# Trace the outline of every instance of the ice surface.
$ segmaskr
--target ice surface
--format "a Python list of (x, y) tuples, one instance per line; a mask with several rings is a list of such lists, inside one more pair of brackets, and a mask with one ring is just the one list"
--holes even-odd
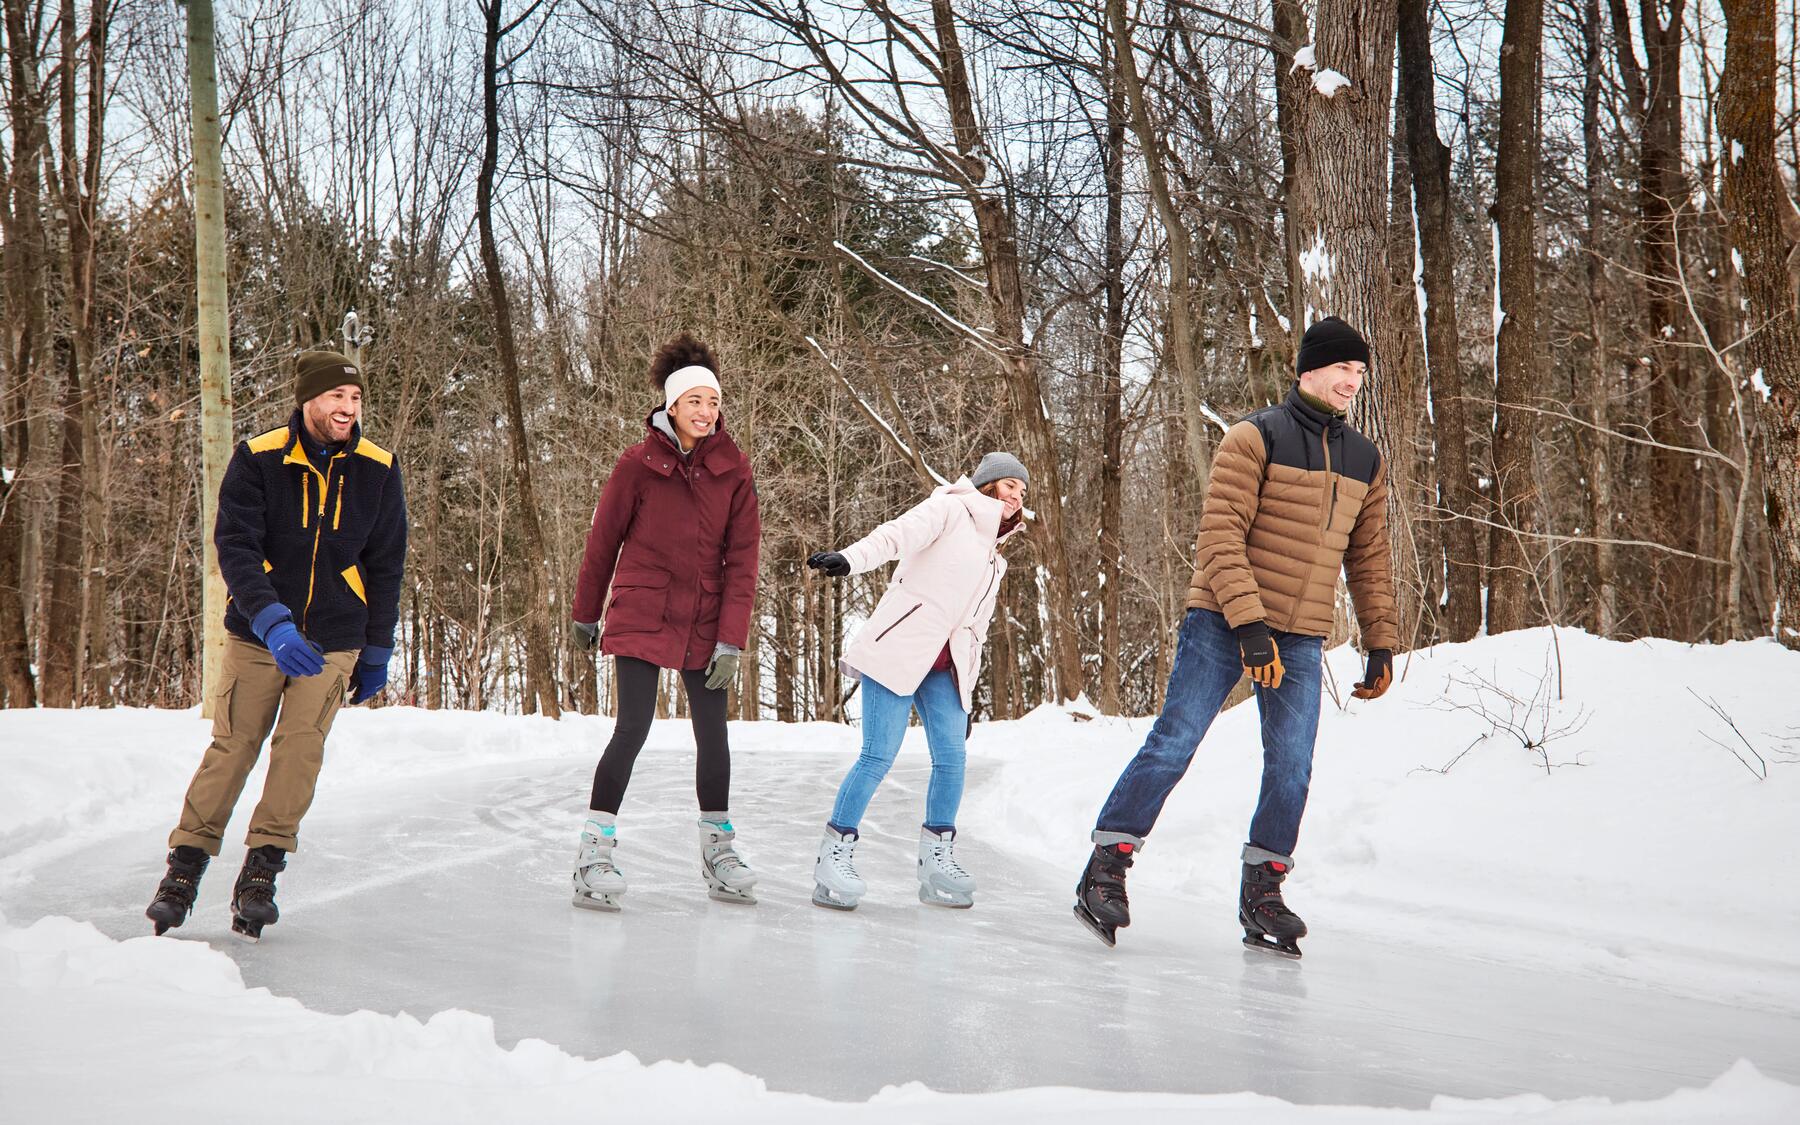
[[(611, 1089), (641, 1119), (677, 1119), (701, 1097), (756, 1107), (767, 1089), (857, 1101), (898, 1086), (867, 1107), (869, 1119), (1090, 1119), (1103, 1110), (1284, 1120), (1281, 1104), (1431, 1108), (1434, 1121), (1536, 1113), (1541, 1120), (1697, 1120), (1700, 1098), (1719, 1119), (1792, 1121), (1800, 1069), (1800, 973), (1792, 882), (1754, 872), (1731, 926), (1718, 925), (1718, 838), (1765, 856), (1791, 838), (1800, 770), (1779, 764), (1760, 782), (1703, 735), (1718, 719), (1683, 688), (1717, 701), (1779, 763), (1794, 726), (1793, 655), (1771, 645), (1610, 644), (1563, 631), (1565, 696), (1546, 711), (1553, 728), (1585, 708), (1591, 721), (1551, 746), (1554, 771), (1490, 738), (1444, 774), (1432, 773), (1482, 729), (1456, 682), (1483, 675), (1523, 692), (1544, 673), (1544, 631), (1417, 653), (1386, 700), (1325, 710), (1309, 820), (1289, 899), (1314, 930), (1297, 965), (1242, 949), (1234, 921), (1235, 853), (1255, 788), (1254, 705), (1221, 716), (1131, 875), (1135, 924), (1107, 951), (1068, 915), (1092, 811), (1147, 727), (1146, 720), (1073, 722), (1054, 710), (975, 730), (958, 852), (981, 886), (970, 912), (919, 905), (911, 870), (927, 772), (917, 731), (870, 811), (858, 860), (871, 894), (853, 915), (810, 906), (810, 857), (857, 734), (835, 726), (734, 725), (733, 815), (743, 856), (763, 875), (755, 908), (709, 902), (699, 872), (686, 724), (657, 723), (621, 814), (618, 859), (632, 885), (619, 916), (570, 907), (566, 877), (605, 720), (348, 712), (334, 737), (318, 799), (281, 886), (282, 919), (256, 947), (229, 939), (227, 909), (242, 814), (180, 940), (139, 938), (172, 815), (205, 736), (192, 713), (48, 712), (0, 716), (0, 911), (0, 1087), (42, 1110), (158, 1104), (144, 1084), (188, 1067), (205, 1091), (232, 1092), (235, 1068), (282, 1074), (280, 1090), (348, 1090), (373, 1115), (412, 1073), (411, 1111), (446, 1112), (440, 1086), (461, 1073), (541, 1107), (549, 1091)], [(1027, 1086), (1213, 1096), (1224, 1100), (1108, 1103), (1074, 1091), (1016, 1093)], [(1630, 1113), (1593, 1102), (1551, 1109), (1543, 1098), (1671, 1099)], [(1000, 1096), (994, 1103), (935, 1102), (909, 1087)], [(48, 914), (92, 922), (91, 931), (19, 929)], [(191, 1112), (188, 1083), (164, 1077), (171, 1116)], [(733, 1071), (638, 1066), (636, 1060), (727, 1064)], [(1330, 656), (1339, 682), (1358, 671), (1352, 651)], [(1388, 1120), (1376, 1111), (1345, 1110), (1331, 1120)], [(471, 1095), (455, 1120), (495, 1103)], [(1463, 1108), (1454, 1098), (1514, 1099)]]

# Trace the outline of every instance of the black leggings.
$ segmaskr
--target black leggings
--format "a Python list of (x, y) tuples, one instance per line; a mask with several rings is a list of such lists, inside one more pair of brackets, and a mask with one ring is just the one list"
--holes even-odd
[[(636, 759), (648, 735), (655, 712), (659, 666), (635, 658), (618, 656), (616, 662), (619, 693), (618, 712), (614, 733), (596, 768), (590, 808), (617, 814)], [(727, 691), (707, 689), (705, 670), (685, 670), (681, 672), (696, 742), (696, 787), (700, 812), (725, 812), (729, 810), (730, 764), (726, 721)]]

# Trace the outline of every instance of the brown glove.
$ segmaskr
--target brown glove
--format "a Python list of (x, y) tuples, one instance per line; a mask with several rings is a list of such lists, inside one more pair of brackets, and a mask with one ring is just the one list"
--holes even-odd
[(1388, 688), (1392, 680), (1392, 670), (1393, 654), (1389, 649), (1371, 649), (1367, 656), (1366, 670), (1364, 679), (1353, 686), (1352, 696), (1356, 698), (1372, 700), (1381, 697)]
[(1254, 683), (1271, 690), (1279, 688), (1284, 672), (1275, 640), (1264, 622), (1258, 621), (1238, 627), (1234, 630), (1240, 645), (1241, 658), (1246, 673)]

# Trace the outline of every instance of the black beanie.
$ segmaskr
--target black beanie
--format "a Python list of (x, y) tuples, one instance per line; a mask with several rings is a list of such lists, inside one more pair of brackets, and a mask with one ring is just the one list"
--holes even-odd
[(354, 385), (367, 392), (360, 369), (341, 353), (323, 350), (310, 350), (300, 354), (296, 360), (295, 387), (296, 403), (302, 404), (319, 395), (343, 385)]
[(1298, 374), (1348, 361), (1360, 361), (1367, 365), (1370, 361), (1370, 349), (1364, 337), (1346, 322), (1336, 317), (1326, 317), (1312, 325), (1305, 331), (1297, 357), (1296, 370)]

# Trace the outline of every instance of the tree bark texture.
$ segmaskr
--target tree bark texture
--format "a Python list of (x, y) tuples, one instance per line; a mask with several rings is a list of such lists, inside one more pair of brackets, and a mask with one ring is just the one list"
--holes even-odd
[(1800, 310), (1788, 281), (1787, 261), (1794, 248), (1781, 229), (1782, 208), (1792, 206), (1776, 165), (1774, 147), (1775, 21), (1773, 0), (1721, 0), (1728, 26), (1726, 56), (1717, 111), (1719, 132), (1726, 148), (1723, 183), (1724, 211), (1730, 218), (1731, 241), (1743, 260), (1742, 283), (1749, 332), (1743, 354), (1758, 409), (1765, 483), (1765, 505), (1780, 607), (1774, 631), (1782, 645), (1800, 651)]
[(1482, 577), (1480, 540), (1473, 517), (1481, 508), (1467, 437), (1468, 415), (1461, 359), (1455, 271), (1456, 257), (1450, 184), (1450, 152), (1437, 131), (1434, 72), (1427, 0), (1398, 0), (1399, 85), (1411, 170), (1423, 293), (1425, 360), (1434, 427), (1436, 487), (1443, 526), (1441, 537), (1447, 598), (1439, 621), (1444, 641), (1467, 641), (1480, 629)]
[(1536, 407), (1540, 392), (1536, 260), (1536, 172), (1540, 147), (1537, 115), (1540, 89), (1543, 0), (1508, 0), (1500, 57), (1501, 109), (1496, 165), (1496, 200), (1491, 213), (1498, 231), (1497, 279), (1500, 321), (1496, 334), (1496, 406), (1493, 438), (1495, 526), (1490, 529), (1487, 627), (1490, 634), (1526, 627), (1541, 620), (1534, 568), (1539, 555), (1527, 537), (1536, 532), (1537, 482), (1531, 468), (1537, 413), (1508, 407)]
[(231, 454), (233, 424), (230, 378), (230, 340), (227, 295), (224, 180), (216, 69), (213, 8), (211, 0), (188, 0), (187, 7), (188, 71), (191, 104), (196, 254), (196, 269), (203, 475), (201, 525), (204, 557), (202, 714), (210, 717), (226, 636), (223, 619), (227, 595), (213, 540), (219, 492)]

